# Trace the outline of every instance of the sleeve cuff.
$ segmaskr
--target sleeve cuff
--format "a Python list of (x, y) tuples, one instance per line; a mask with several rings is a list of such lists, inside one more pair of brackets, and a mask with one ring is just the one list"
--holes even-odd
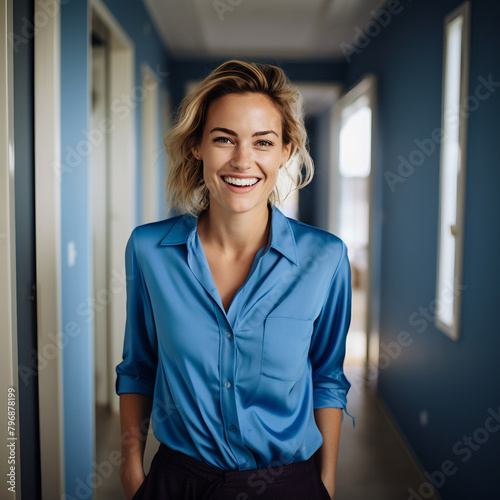
[(346, 408), (346, 402), (347, 404), (346, 396), (338, 393), (339, 392), (329, 389), (317, 389), (315, 390), (313, 399), (314, 409), (327, 408), (340, 408), (342, 411), (342, 422), (344, 418), (344, 413), (348, 415), (352, 420), (353, 424), (353, 428), (355, 428), (355, 417), (352, 415), (350, 415)]
[(150, 381), (143, 379), (139, 379), (135, 377), (123, 374), (119, 374), (116, 380), (116, 392), (118, 395), (128, 393), (133, 393), (142, 394), (153, 398), (154, 392), (154, 381)]
[(347, 401), (345, 393), (339, 393), (339, 391), (325, 388), (315, 388), (314, 390), (313, 399), (314, 409), (326, 407), (338, 408), (345, 409)]

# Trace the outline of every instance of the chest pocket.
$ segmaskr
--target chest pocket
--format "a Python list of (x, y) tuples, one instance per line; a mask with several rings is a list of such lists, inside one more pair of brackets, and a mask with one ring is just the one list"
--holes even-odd
[(275, 379), (286, 381), (297, 381), (302, 375), (306, 366), (313, 326), (312, 320), (308, 320), (282, 317), (269, 317), (265, 320), (261, 370), (261, 375)]

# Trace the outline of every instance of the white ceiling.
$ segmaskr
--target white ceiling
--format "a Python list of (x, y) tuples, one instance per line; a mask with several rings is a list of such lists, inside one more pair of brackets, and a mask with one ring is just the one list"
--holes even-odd
[(356, 33), (355, 28), (362, 29), (371, 18), (371, 12), (385, 4), (385, 0), (143, 0), (152, 17), (157, 28), (166, 45), (174, 56), (186, 58), (222, 58), (230, 56), (288, 58), (295, 59), (342, 58), (341, 42), (351, 43)]

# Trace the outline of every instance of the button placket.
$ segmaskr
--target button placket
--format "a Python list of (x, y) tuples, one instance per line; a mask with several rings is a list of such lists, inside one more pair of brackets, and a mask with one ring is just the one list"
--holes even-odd
[(235, 464), (237, 467), (241, 464), (249, 461), (248, 451), (244, 445), (239, 430), (239, 421), (236, 402), (235, 385), (236, 358), (235, 345), (236, 338), (228, 321), (227, 317), (223, 315), (222, 311), (217, 310), (218, 317), (220, 328), (220, 362), (219, 366), (220, 388), (220, 400), (222, 419), (225, 430), (226, 442), (234, 456)]

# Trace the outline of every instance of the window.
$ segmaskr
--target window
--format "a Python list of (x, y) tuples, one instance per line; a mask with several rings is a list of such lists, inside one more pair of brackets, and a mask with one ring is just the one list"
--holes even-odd
[(459, 336), (460, 306), (463, 235), (463, 226), (465, 179), (466, 113), (462, 112), (461, 104), (465, 102), (467, 96), (468, 64), (468, 35), (470, 3), (466, 2), (445, 18), (445, 42), (443, 88), (442, 130), (440, 177), (440, 194), (436, 307), (436, 326), (456, 341)]
[(371, 157), (372, 115), (369, 97), (364, 94), (348, 105), (342, 110), (339, 143), (339, 164), (341, 189), (340, 194), (340, 227), (339, 232), (353, 254), (358, 253), (366, 254), (368, 243), (369, 209), (369, 177), (371, 170)]

